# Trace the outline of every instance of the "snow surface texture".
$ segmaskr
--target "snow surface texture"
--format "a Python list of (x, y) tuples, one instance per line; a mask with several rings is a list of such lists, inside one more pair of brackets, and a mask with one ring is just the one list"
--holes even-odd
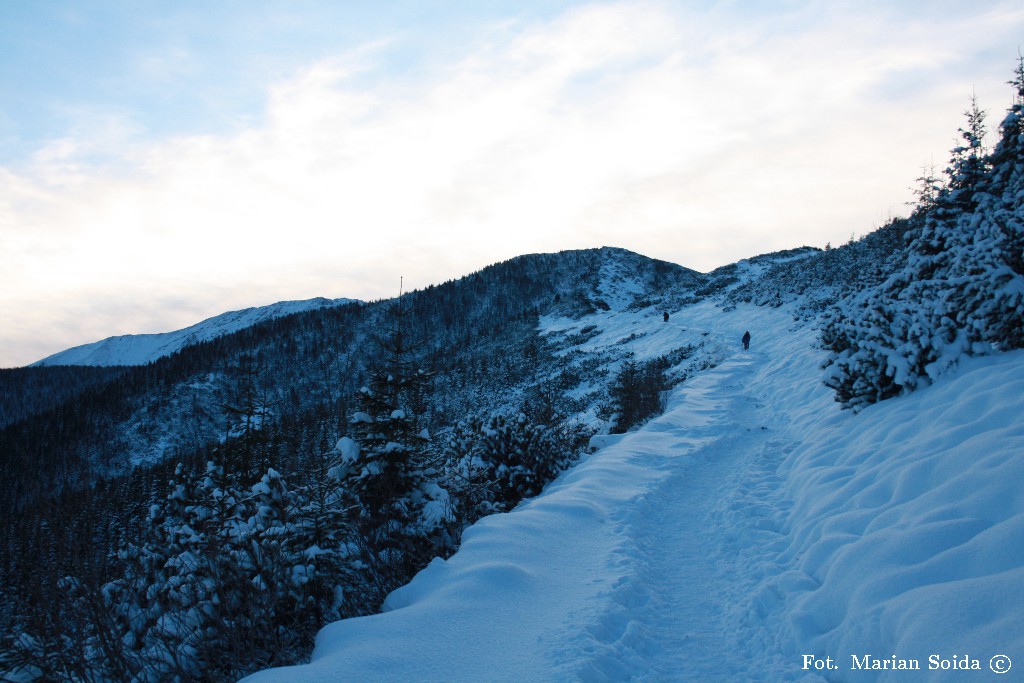
[[(665, 414), (626, 436), (604, 439), (605, 447), (565, 473), (536, 498), (508, 513), (485, 518), (466, 532), (461, 549), (447, 561), (437, 560), (389, 597), (382, 614), (337, 622), (321, 630), (311, 664), (261, 672), (245, 680), (255, 683), (354, 681), (795, 681), (1017, 680), (1024, 665), (1024, 499), (1024, 420), (1024, 352), (966, 361), (957, 373), (913, 395), (871, 406), (858, 415), (840, 409), (821, 380), (823, 353), (814, 348), (815, 333), (784, 310), (742, 305), (727, 311), (705, 303), (673, 312), (669, 324), (655, 311), (605, 313), (602, 335), (629, 326), (645, 346), (663, 338), (665, 354), (687, 337), (697, 336), (718, 365), (693, 376), (673, 392)], [(920, 660), (922, 672), (851, 671), (851, 655)], [(981, 671), (927, 671), (932, 655), (978, 659)], [(1016, 664), (1009, 676), (997, 677), (988, 669), (991, 656), (1006, 653)], [(804, 654), (832, 658), (837, 671), (804, 670)], [(743, 351), (739, 339), (746, 328), (754, 337), (749, 351)]]
[(165, 333), (124, 335), (111, 337), (104, 340), (67, 349), (36, 362), (31, 366), (76, 365), (99, 366), (127, 366), (144, 365), (171, 354), (187, 346), (217, 338), (274, 318), (316, 309), (332, 307), (355, 302), (351, 299), (328, 299), (321, 297), (307, 300), (279, 302), (268, 306), (251, 308), (221, 314), (180, 330)]

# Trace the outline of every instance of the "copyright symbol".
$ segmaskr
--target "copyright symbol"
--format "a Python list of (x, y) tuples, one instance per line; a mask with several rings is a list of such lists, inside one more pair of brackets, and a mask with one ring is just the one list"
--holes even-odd
[(990, 667), (993, 672), (997, 674), (1006, 674), (1011, 668), (1012, 662), (1008, 656), (1000, 654), (993, 656), (990, 660)]

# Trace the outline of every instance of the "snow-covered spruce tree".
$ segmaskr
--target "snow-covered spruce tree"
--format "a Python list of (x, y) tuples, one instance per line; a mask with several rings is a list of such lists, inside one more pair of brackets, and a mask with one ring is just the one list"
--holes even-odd
[(345, 467), (341, 455), (342, 450), (341, 446), (307, 462), (302, 485), (296, 488), (293, 495), (295, 519), (289, 529), (288, 539), (308, 562), (307, 566), (296, 570), (295, 578), (304, 584), (309, 603), (305, 610), (317, 630), (327, 623), (345, 617), (364, 613), (369, 599), (360, 592), (360, 581), (351, 561), (350, 539), (353, 533), (342, 480)]
[(938, 206), (940, 211), (950, 213), (961, 213), (975, 208), (974, 193), (984, 181), (990, 168), (985, 149), (984, 141), (987, 131), (985, 123), (986, 112), (979, 108), (976, 95), (972, 94), (969, 107), (963, 114), (966, 120), (966, 125), (957, 131), (962, 142), (952, 149), (950, 163), (946, 171), (948, 180), (940, 193), (945, 195), (945, 201)]
[(524, 414), (519, 413), (511, 416), (497, 415), (487, 421), (473, 420), (458, 425), (452, 430), (445, 448), (445, 473), (446, 488), (451, 496), (456, 522), (462, 528), (489, 514), (507, 511), (524, 499), (537, 495), (569, 462), (569, 450), (551, 429), (530, 423)]
[(366, 576), (379, 604), (390, 591), (403, 583), (434, 554), (433, 537), (441, 530), (443, 520), (430, 512), (438, 508), (432, 503), (446, 496), (436, 483), (437, 471), (433, 464), (428, 431), (421, 426), (415, 407), (424, 410), (431, 374), (414, 366), (404, 335), (403, 319), (406, 314), (401, 296), (389, 311), (393, 325), (389, 335), (379, 341), (386, 354), (386, 363), (372, 371), (368, 383), (357, 394), (357, 410), (351, 417), (352, 442), (342, 451), (345, 458), (344, 483), (352, 499), (358, 535), (352, 540), (359, 545)]
[(968, 111), (968, 126), (960, 131), (967, 144), (955, 149), (948, 182), (933, 206), (920, 209), (912, 219), (919, 223), (919, 233), (910, 246), (906, 265), (883, 282), (840, 303), (827, 319), (822, 332), (823, 345), (834, 353), (827, 364), (826, 383), (836, 390), (837, 400), (854, 409), (897, 395), (933, 381), (965, 356), (1024, 347), (1024, 129), (1021, 122), (1024, 103), (1024, 63), (1018, 65), (1014, 82), (1016, 100), (1001, 124), (999, 141), (990, 155), (980, 159), (978, 133), (984, 131), (976, 105)]

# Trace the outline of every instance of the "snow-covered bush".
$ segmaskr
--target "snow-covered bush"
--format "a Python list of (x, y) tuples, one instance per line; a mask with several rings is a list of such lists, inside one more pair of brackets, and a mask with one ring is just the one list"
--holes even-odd
[(839, 402), (856, 409), (932, 382), (965, 356), (1024, 347), (1024, 132), (1022, 128), (1022, 102), (1024, 98), (1024, 67), (1018, 67), (1015, 84), (1017, 100), (1001, 125), (1001, 138), (992, 154), (982, 159), (977, 137), (982, 128), (977, 108), (968, 111), (969, 128), (961, 132), (968, 143), (954, 150), (948, 184), (933, 204), (914, 215), (919, 231), (910, 246), (906, 264), (876, 287), (868, 288), (840, 302), (828, 316), (822, 332), (823, 345), (835, 353), (828, 363), (826, 384), (835, 389)]
[(665, 358), (656, 358), (644, 362), (624, 361), (608, 390), (610, 402), (610, 408), (614, 421), (611, 433), (623, 433), (663, 410), (661, 393), (669, 387), (664, 373), (669, 364)]
[(472, 420), (458, 425), (452, 432), (445, 447), (446, 486), (452, 497), (455, 520), (463, 527), (486, 515), (510, 510), (523, 499), (537, 495), (568, 463), (569, 452), (551, 429), (531, 423), (525, 415), (520, 413), (511, 416), (499, 415), (491, 417), (488, 421)]

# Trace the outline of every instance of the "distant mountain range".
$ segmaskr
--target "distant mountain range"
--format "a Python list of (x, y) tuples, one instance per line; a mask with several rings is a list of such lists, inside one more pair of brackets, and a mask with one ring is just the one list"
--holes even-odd
[(110, 337), (103, 340), (66, 349), (34, 363), (29, 367), (56, 366), (129, 366), (144, 365), (169, 355), (187, 346), (217, 338), (268, 320), (307, 311), (338, 306), (358, 301), (345, 298), (331, 299), (318, 297), (306, 300), (284, 301), (261, 307), (255, 307), (223, 313), (182, 329), (164, 333), (123, 335)]

